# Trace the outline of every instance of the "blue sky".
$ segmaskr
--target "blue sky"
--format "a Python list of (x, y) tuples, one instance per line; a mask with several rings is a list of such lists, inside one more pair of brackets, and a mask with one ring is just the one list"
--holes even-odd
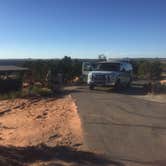
[(95, 58), (100, 54), (105, 54), (108, 58), (115, 57), (166, 57), (166, 0), (0, 0), (0, 58), (60, 58), (66, 55), (75, 58)]

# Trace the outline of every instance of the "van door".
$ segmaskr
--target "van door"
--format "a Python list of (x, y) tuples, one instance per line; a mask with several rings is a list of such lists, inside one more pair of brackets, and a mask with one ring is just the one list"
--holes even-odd
[(82, 74), (84, 75), (88, 75), (89, 72), (92, 71), (92, 67), (91, 63), (87, 62), (83, 62), (82, 67)]
[(87, 82), (87, 79), (89, 72), (95, 70), (93, 68), (93, 64), (89, 62), (83, 62), (82, 65), (82, 71), (83, 81), (86, 82)]
[(126, 68), (125, 64), (121, 64), (120, 75), (121, 83), (127, 84), (128, 83), (130, 78), (129, 79), (129, 75), (126, 69)]

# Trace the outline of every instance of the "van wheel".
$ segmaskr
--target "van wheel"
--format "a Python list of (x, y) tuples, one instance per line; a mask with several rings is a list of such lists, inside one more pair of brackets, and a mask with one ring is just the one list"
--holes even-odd
[(131, 81), (129, 81), (126, 86), (126, 88), (130, 88), (131, 86)]
[(121, 86), (120, 80), (117, 80), (116, 84), (115, 85), (115, 89), (118, 90), (122, 87)]
[(132, 87), (131, 86), (132, 79), (130, 77), (130, 79), (126, 86), (128, 88)]
[(95, 87), (92, 83), (89, 87), (90, 90), (94, 90), (94, 86)]

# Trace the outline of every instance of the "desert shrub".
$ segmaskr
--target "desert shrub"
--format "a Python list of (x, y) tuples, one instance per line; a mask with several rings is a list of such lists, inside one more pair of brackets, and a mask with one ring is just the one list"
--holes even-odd
[(46, 88), (42, 88), (35, 86), (34, 85), (31, 89), (31, 93), (30, 91), (29, 95), (34, 96), (48, 96), (52, 94), (50, 93), (52, 93), (50, 89)]
[(150, 71), (150, 78), (153, 80), (159, 80), (161, 76), (162, 70), (161, 63), (158, 61), (154, 61), (153, 63), (152, 61), (150, 68), (151, 66)]
[(1, 94), (0, 95), (0, 100), (12, 99), (21, 98), (34, 97), (32, 96), (37, 97), (47, 97), (51, 95), (52, 95), (52, 94), (51, 90), (47, 88), (43, 88), (35, 86), (34, 86), (30, 89), (32, 90), (26, 89), (28, 88), (24, 89), (23, 89), (19, 91), (12, 91)]
[(143, 61), (139, 63), (138, 70), (138, 76), (141, 78), (146, 78), (147, 79), (148, 78), (149, 80), (150, 76), (150, 62), (146, 61)]
[(152, 62), (148, 61), (142, 61), (138, 63), (138, 67), (137, 74), (139, 78), (141, 78), (151, 80), (159, 80), (161, 76), (162, 70), (161, 64), (160, 62), (156, 60), (157, 61)]
[(0, 95), (0, 100), (13, 99), (20, 98), (22, 96), (22, 92), (20, 91), (12, 91), (10, 92), (5, 93), (1, 94)]
[(23, 66), (28, 68), (29, 69), (31, 73), (30, 77), (29, 78), (29, 73), (27, 73), (24, 75), (24, 79), (25, 83), (27, 80), (28, 82), (30, 78), (31, 79), (35, 82), (42, 82), (40, 83), (44, 84), (46, 77), (48, 71), (50, 66), (50, 61), (46, 60), (34, 60), (30, 61), (26, 61)]
[[(32, 74), (32, 76), (31, 76), (34, 82), (41, 82), (44, 86), (46, 83), (47, 72), (51, 70), (55, 77), (58, 73), (61, 73), (63, 77), (63, 81), (66, 82), (73, 79), (75, 77), (77, 77), (81, 75), (82, 64), (81, 62), (77, 60), (73, 60), (69, 57), (65, 56), (65, 57), (61, 59), (49, 60), (34, 60), (30, 61), (30, 60), (25, 62), (24, 67), (25, 67), (29, 68)], [(25, 76), (24, 78), (25, 82), (29, 80), (29, 78)]]
[(77, 60), (73, 60), (69, 57), (67, 57), (65, 56), (59, 63), (59, 72), (62, 73), (64, 79), (64, 83), (65, 82), (72, 80), (74, 77), (78, 77), (80, 76), (82, 71), (81, 72), (82, 67), (82, 63), (81, 63)]

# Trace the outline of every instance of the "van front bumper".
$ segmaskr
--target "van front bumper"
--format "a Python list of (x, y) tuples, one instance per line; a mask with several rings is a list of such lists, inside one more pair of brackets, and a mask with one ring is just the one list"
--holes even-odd
[(114, 81), (110, 82), (98, 82), (94, 81), (90, 81), (89, 80), (88, 85), (101, 86), (115, 86), (115, 82)]

